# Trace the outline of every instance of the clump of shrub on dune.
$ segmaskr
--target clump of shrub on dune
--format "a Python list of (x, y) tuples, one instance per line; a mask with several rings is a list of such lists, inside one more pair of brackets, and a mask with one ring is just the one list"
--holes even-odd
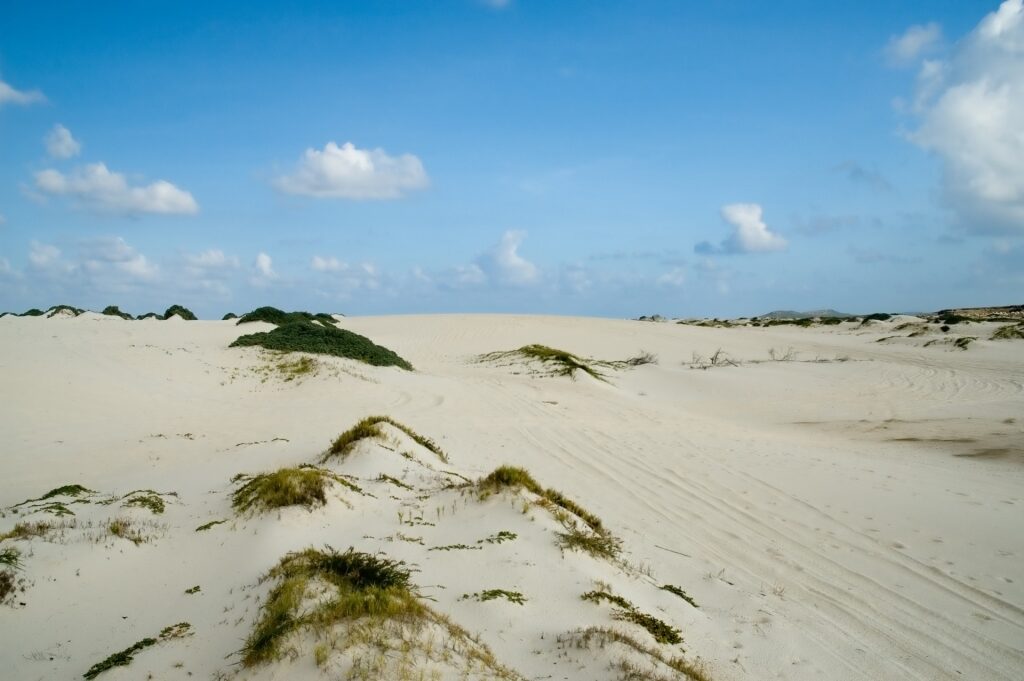
[[(348, 330), (307, 320), (286, 323), (269, 332), (262, 332), (241, 336), (232, 343), (230, 347), (245, 347), (256, 346), (284, 352), (302, 352), (327, 355), (357, 360), (375, 366), (395, 366), (407, 370), (414, 369), (411, 364), (391, 350), (373, 343), (370, 339)], [(245, 317), (238, 321), (242, 323)]]
[(293, 323), (313, 322), (318, 321), (332, 326), (336, 321), (332, 316), (326, 313), (311, 313), (303, 311), (288, 312), (269, 306), (263, 306), (241, 316), (235, 324), (241, 324), (259, 321), (281, 326)]
[(448, 462), (447, 454), (432, 440), (418, 433), (411, 428), (387, 416), (371, 416), (361, 420), (351, 428), (340, 435), (335, 440), (322, 458), (323, 463), (336, 456), (344, 458), (350, 453), (358, 442), (365, 439), (384, 439), (385, 435), (379, 424), (388, 424), (400, 430), (418, 444), (433, 453), (443, 462)]
[(357, 492), (361, 492), (360, 488), (344, 478), (330, 471), (307, 465), (294, 468), (283, 468), (271, 473), (265, 473), (252, 476), (236, 476), (235, 481), (244, 483), (232, 494), (232, 506), (239, 513), (250, 511), (268, 511), (293, 506), (300, 506), (310, 510), (327, 504), (327, 491), (335, 482)]
[(192, 311), (180, 305), (175, 304), (169, 307), (165, 312), (163, 316), (163, 320), (168, 320), (173, 316), (177, 316), (186, 321), (194, 321), (198, 319)]
[(135, 319), (131, 314), (121, 311), (117, 305), (111, 305), (104, 308), (102, 312), (103, 315), (120, 317), (121, 319), (128, 320)]

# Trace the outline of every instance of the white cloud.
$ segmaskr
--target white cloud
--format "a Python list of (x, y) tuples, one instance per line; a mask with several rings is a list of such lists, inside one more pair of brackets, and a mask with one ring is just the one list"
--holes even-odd
[(935, 49), (942, 42), (942, 29), (938, 23), (932, 22), (924, 25), (914, 25), (910, 27), (901, 35), (891, 37), (885, 49), (885, 54), (890, 64), (898, 66), (911, 64), (923, 55)]
[(659, 276), (657, 280), (658, 284), (671, 287), (681, 287), (685, 284), (686, 280), (685, 270), (681, 267), (677, 267)]
[(325, 258), (320, 256), (313, 256), (311, 262), (311, 267), (314, 271), (321, 272), (341, 272), (349, 270), (348, 264), (334, 257), (329, 257)]
[(730, 254), (763, 253), (780, 251), (786, 249), (787, 243), (783, 237), (771, 231), (763, 220), (763, 208), (758, 204), (737, 203), (723, 206), (720, 211), (723, 219), (733, 226), (733, 233), (717, 246), (705, 241), (696, 245), (695, 252), (707, 254)]
[(212, 249), (196, 254), (187, 254), (184, 258), (187, 265), (192, 268), (199, 270), (214, 270), (237, 269), (239, 265), (238, 257), (232, 256), (226, 256), (223, 251), (217, 249)]
[(78, 155), (81, 149), (81, 144), (74, 138), (69, 130), (64, 126), (60, 124), (56, 124), (52, 130), (48, 133), (44, 139), (49, 155), (55, 158), (64, 159), (70, 158)]
[(986, 16), (972, 32), (961, 41), (952, 56), (945, 62), (927, 62), (921, 69), (915, 101), (921, 124), (909, 137), (913, 142), (937, 155), (943, 163), (945, 198), (956, 213), (963, 227), (980, 231), (1012, 230), (1024, 231), (1024, 65), (1024, 0), (1005, 0), (996, 11)]
[(260, 252), (257, 256), (255, 262), (255, 267), (257, 276), (265, 280), (272, 280), (278, 277), (277, 273), (273, 270), (272, 259), (267, 253)]
[(59, 249), (52, 245), (41, 243), (33, 240), (30, 245), (29, 260), (34, 267), (41, 268), (46, 268), (59, 260), (61, 253)]
[(81, 267), (90, 272), (107, 272), (112, 271), (125, 275), (130, 279), (143, 280), (154, 280), (159, 273), (159, 267), (149, 261), (147, 257), (134, 249), (122, 237), (100, 237), (83, 242)]
[(45, 101), (45, 96), (39, 90), (25, 91), (21, 91), (17, 90), (4, 81), (0, 80), (0, 107), (8, 103), (22, 105), (32, 104), (36, 102)]
[(195, 214), (199, 208), (191, 194), (166, 181), (160, 180), (144, 186), (130, 186), (123, 174), (110, 171), (102, 162), (81, 167), (66, 175), (54, 169), (43, 170), (35, 174), (36, 187), (45, 194), (74, 197), (85, 207), (102, 212), (130, 215), (145, 213), (170, 214)]
[[(526, 236), (524, 231), (506, 231), (497, 245), (482, 255), (477, 262), (477, 269), (498, 283), (520, 286), (536, 283), (540, 277), (540, 271), (534, 264), (526, 260), (519, 254), (518, 250)], [(475, 276), (477, 272), (467, 272), (470, 276)]]
[(294, 173), (280, 177), (275, 182), (278, 189), (286, 193), (323, 198), (368, 199), (393, 199), (402, 197), (407, 192), (426, 188), (429, 184), (429, 179), (419, 158), (410, 154), (390, 156), (380, 148), (370, 150), (358, 149), (350, 141), (339, 147), (334, 141), (327, 143), (322, 151), (311, 148), (306, 150)]

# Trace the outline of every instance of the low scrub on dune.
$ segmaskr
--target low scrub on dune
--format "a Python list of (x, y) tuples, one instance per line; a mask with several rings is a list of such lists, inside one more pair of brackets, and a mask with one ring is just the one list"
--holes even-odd
[(83, 309), (67, 305), (62, 304), (51, 307), (46, 313), (46, 317), (49, 318), (59, 315), (75, 316), (76, 317), (84, 313)]
[(657, 356), (643, 350), (636, 356), (625, 360), (609, 361), (584, 358), (567, 351), (538, 344), (530, 344), (511, 351), (498, 351), (479, 355), (477, 360), (481, 362), (506, 362), (510, 363), (519, 362), (525, 363), (538, 362), (546, 369), (549, 375), (558, 376), (567, 376), (574, 379), (578, 371), (582, 372), (598, 380), (606, 382), (606, 377), (599, 369), (620, 369), (636, 367), (649, 364), (657, 364)]
[(1002, 326), (993, 333), (992, 340), (1001, 340), (1024, 339), (1024, 324), (1011, 325)]
[(232, 343), (230, 347), (243, 347), (256, 346), (284, 352), (302, 352), (327, 355), (357, 360), (375, 366), (396, 366), (406, 370), (413, 370), (411, 364), (391, 350), (373, 343), (370, 339), (348, 330), (307, 321), (286, 324), (268, 332), (260, 332), (241, 336)]
[(330, 471), (307, 465), (296, 468), (283, 468), (271, 473), (264, 473), (253, 476), (237, 475), (234, 482), (244, 482), (232, 495), (232, 506), (237, 512), (242, 513), (252, 510), (259, 512), (294, 506), (301, 506), (310, 510), (327, 503), (327, 492), (332, 484), (339, 484), (357, 492), (361, 492), (360, 488), (348, 480)]
[(575, 630), (558, 636), (556, 640), (560, 648), (567, 649), (589, 650), (593, 647), (605, 651), (613, 651), (617, 645), (625, 655), (612, 662), (611, 669), (619, 673), (616, 681), (666, 681), (680, 679), (686, 679), (690, 681), (711, 681), (711, 677), (700, 662), (692, 663), (679, 656), (669, 657), (657, 648), (641, 643), (634, 638), (618, 630), (605, 627), (591, 627), (586, 629)]
[(186, 321), (195, 321), (198, 319), (191, 310), (180, 305), (175, 304), (167, 308), (163, 316), (163, 320), (168, 320), (175, 316), (177, 316)]
[(234, 320), (239, 318), (238, 315), (232, 312), (228, 312), (222, 317), (222, 321)]
[(239, 318), (236, 324), (241, 324), (253, 322), (264, 322), (280, 326), (293, 323), (310, 322), (316, 321), (334, 326), (335, 320), (329, 313), (311, 313), (303, 311), (288, 312), (269, 306), (264, 306), (246, 313)]
[(32, 308), (17, 316), (26, 317), (39, 316), (43, 316), (44, 312), (37, 308)]
[(518, 674), (498, 663), (487, 646), (443, 615), (438, 614), (423, 603), (410, 578), (410, 569), (401, 561), (348, 549), (344, 554), (328, 547), (322, 550), (310, 548), (288, 554), (262, 578), (275, 582), (241, 651), (243, 667), (253, 667), (300, 654), (296, 636), (305, 631), (317, 641), (312, 655), (318, 667), (327, 667), (333, 653), (347, 653), (351, 663), (348, 679), (410, 679), (442, 677), (440, 667), (455, 668), (459, 678), (522, 680)]
[(387, 424), (400, 430), (418, 444), (433, 453), (443, 462), (448, 462), (447, 455), (434, 441), (418, 433), (409, 427), (387, 416), (371, 416), (361, 420), (351, 428), (340, 435), (323, 456), (321, 462), (325, 462), (334, 457), (339, 456), (343, 458), (348, 455), (359, 441), (366, 439), (384, 439), (385, 435), (379, 424)]
[[(555, 489), (542, 487), (523, 467), (501, 466), (476, 483), (477, 492), (482, 497), (508, 490), (524, 489), (540, 497), (540, 504), (549, 509), (568, 531), (558, 534), (560, 546), (565, 549), (585, 551), (596, 557), (612, 559), (617, 557), (621, 550), (621, 541), (609, 532), (598, 517)], [(586, 528), (580, 528), (574, 519), (581, 521)]]
[(102, 315), (115, 316), (125, 320), (133, 320), (134, 318), (131, 314), (121, 311), (118, 306), (114, 305), (106, 306), (102, 311)]

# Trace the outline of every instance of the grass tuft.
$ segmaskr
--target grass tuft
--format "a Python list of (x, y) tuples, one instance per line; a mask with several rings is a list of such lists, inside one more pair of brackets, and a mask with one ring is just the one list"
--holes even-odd
[(154, 638), (150, 637), (141, 640), (129, 647), (111, 655), (104, 660), (92, 666), (83, 676), (87, 680), (94, 679), (102, 673), (119, 666), (128, 666), (134, 659), (135, 655), (145, 649), (163, 641), (184, 637), (191, 634), (191, 625), (185, 621), (163, 629), (158, 637)]
[[(712, 681), (701, 663), (690, 663), (680, 656), (668, 657), (662, 651), (639, 642), (635, 638), (614, 629), (602, 627), (591, 627), (584, 630), (577, 630), (558, 636), (557, 641), (561, 647), (570, 646), (580, 649), (589, 649), (593, 644), (602, 649), (617, 643), (633, 652), (649, 659), (654, 667), (662, 666), (680, 674), (690, 681)], [(662, 681), (667, 678), (659, 674), (654, 670), (647, 671), (641, 670), (623, 658), (612, 667), (623, 673), (616, 681)]]
[(311, 466), (302, 466), (297, 468), (283, 468), (274, 472), (236, 478), (244, 483), (232, 495), (232, 506), (238, 513), (244, 513), (250, 510), (264, 511), (293, 506), (301, 506), (310, 510), (327, 503), (327, 488), (335, 482), (355, 491), (361, 491), (357, 486), (333, 472)]
[(413, 370), (412, 365), (391, 350), (373, 343), (370, 339), (348, 330), (309, 321), (303, 321), (285, 324), (271, 331), (244, 335), (235, 340), (229, 347), (240, 347), (257, 346), (272, 350), (288, 352), (304, 352), (312, 354), (322, 354), (357, 360), (375, 366), (397, 366), (406, 370)]
[(1024, 324), (1010, 324), (1001, 327), (994, 332), (991, 338), (993, 340), (1003, 340), (1024, 339)]
[(613, 611), (612, 615), (613, 619), (635, 623), (647, 630), (655, 639), (658, 643), (675, 645), (683, 642), (678, 629), (653, 616), (638, 610), (633, 604), (623, 597), (602, 590), (587, 592), (580, 597), (584, 600), (596, 603), (604, 601), (617, 606)]
[(384, 439), (384, 431), (379, 427), (383, 422), (400, 430), (418, 444), (433, 453), (443, 462), (448, 462), (447, 456), (443, 451), (433, 440), (421, 435), (409, 427), (387, 416), (371, 416), (361, 420), (338, 437), (321, 459), (322, 463), (336, 456), (344, 457), (348, 455), (359, 441), (366, 439)]
[(521, 592), (502, 589), (489, 589), (481, 592), (477, 592), (470, 594), (464, 594), (459, 600), (476, 600), (480, 602), (485, 602), (493, 600), (502, 599), (506, 600), (514, 604), (521, 605), (525, 604), (527, 600)]
[(669, 584), (665, 584), (660, 587), (660, 589), (672, 593), (685, 601), (695, 608), (699, 608), (699, 606), (694, 599), (681, 588), (677, 586)]
[(576, 371), (581, 371), (600, 381), (606, 381), (605, 377), (595, 367), (602, 363), (593, 360), (585, 359), (566, 351), (538, 344), (531, 344), (509, 351), (500, 351), (488, 353), (479, 356), (480, 361), (490, 362), (510, 359), (514, 360), (537, 361), (549, 367), (553, 375), (575, 378)]

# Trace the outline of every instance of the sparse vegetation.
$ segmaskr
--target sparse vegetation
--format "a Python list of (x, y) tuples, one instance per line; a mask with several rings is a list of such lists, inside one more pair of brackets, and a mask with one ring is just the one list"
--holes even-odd
[(42, 316), (44, 313), (43, 311), (37, 308), (32, 308), (17, 316), (26, 317)]
[(645, 365), (658, 363), (658, 357), (652, 353), (645, 351), (641, 351), (638, 355), (624, 361), (624, 364), (631, 367), (635, 367)]
[(23, 540), (27, 540), (39, 537), (45, 537), (48, 532), (54, 527), (52, 523), (45, 521), (38, 521), (36, 522), (21, 522), (16, 524), (13, 529), (0, 535), (0, 542), (8, 539)]
[(20, 551), (16, 548), (11, 547), (0, 550), (0, 565), (10, 568), (16, 569), (20, 569)]
[(192, 587), (187, 589), (183, 592), (188, 595), (193, 595), (201, 591), (201, 585), (196, 585)]
[(67, 313), (73, 316), (78, 316), (85, 312), (83, 309), (67, 305), (62, 304), (51, 307), (47, 312), (46, 316), (48, 319), (63, 313)]
[(464, 594), (460, 600), (476, 600), (480, 602), (485, 602), (498, 599), (504, 599), (511, 603), (521, 605), (525, 604), (527, 600), (521, 592), (502, 589), (489, 589), (481, 592), (477, 592), (470, 594)]
[(659, 588), (672, 593), (685, 601), (695, 608), (699, 608), (699, 606), (694, 599), (681, 588), (670, 584), (664, 584)]
[(119, 652), (113, 654), (104, 660), (92, 666), (82, 677), (88, 680), (94, 679), (102, 673), (118, 666), (128, 666), (134, 659), (135, 655), (147, 648), (162, 642), (191, 635), (191, 625), (185, 621), (172, 626), (164, 628), (156, 638), (146, 638)]
[(688, 366), (692, 369), (697, 369), (706, 370), (713, 367), (718, 367), (727, 366), (738, 367), (739, 363), (731, 357), (720, 348), (719, 348), (707, 359), (697, 352), (693, 352), (691, 361)]
[(627, 621), (637, 624), (647, 630), (659, 644), (678, 644), (682, 642), (682, 638), (678, 629), (653, 616), (638, 610), (634, 605), (624, 598), (604, 590), (587, 592), (580, 597), (584, 600), (596, 603), (604, 601), (617, 606), (613, 611), (612, 616), (615, 620)]
[(400, 430), (418, 444), (433, 453), (443, 462), (448, 462), (447, 456), (443, 451), (433, 440), (421, 435), (409, 427), (387, 416), (371, 416), (363, 419), (335, 439), (331, 446), (321, 459), (322, 463), (336, 456), (344, 457), (348, 456), (358, 442), (365, 439), (384, 439), (385, 435), (379, 424), (387, 424)]
[(500, 351), (483, 354), (479, 357), (479, 361), (492, 362), (505, 360), (536, 361), (550, 368), (552, 375), (574, 377), (577, 371), (581, 371), (600, 381), (607, 380), (597, 369), (602, 363), (594, 360), (586, 359), (565, 351), (538, 344), (531, 344), (509, 351)]
[(873, 321), (886, 321), (892, 318), (892, 315), (888, 313), (872, 313), (874, 314), (865, 315), (862, 322)]
[(499, 531), (498, 533), (477, 541), (477, 544), (487, 543), (490, 544), (500, 544), (509, 541), (513, 541), (519, 537), (516, 533), (508, 531)]
[(242, 347), (257, 346), (285, 352), (304, 352), (312, 354), (322, 354), (357, 360), (375, 366), (397, 366), (403, 369), (412, 370), (412, 365), (391, 350), (373, 343), (370, 339), (348, 330), (309, 321), (284, 324), (271, 331), (244, 335), (235, 340), (230, 347)]
[(147, 541), (147, 538), (130, 518), (117, 518), (109, 520), (106, 524), (107, 531), (110, 535), (130, 541), (137, 546)]
[(163, 514), (165, 510), (166, 506), (163, 496), (177, 496), (175, 492), (165, 493), (159, 493), (152, 490), (136, 490), (127, 494), (122, 497), (122, 506), (127, 507), (140, 507), (148, 509), (155, 515)]
[(227, 522), (227, 520), (221, 519), (222, 520), (217, 520), (206, 523), (197, 527), (194, 531), (199, 532), (206, 531), (217, 525), (222, 524)]
[(75, 498), (85, 495), (93, 495), (97, 492), (78, 484), (69, 484), (52, 489), (38, 498), (28, 499), (13, 506), (10, 508), (16, 508), (39, 502), (42, 502), (59, 496)]
[(195, 321), (197, 318), (192, 311), (180, 305), (175, 304), (167, 308), (163, 316), (163, 320), (168, 320), (175, 316), (177, 316), (186, 321)]
[(238, 315), (232, 312), (228, 312), (222, 317), (222, 321), (226, 321), (236, 319), (240, 318), (238, 316)]
[(626, 658), (622, 658), (613, 663), (612, 668), (622, 673), (616, 681), (671, 681), (677, 677), (660, 674), (660, 668), (680, 674), (690, 681), (712, 681), (710, 677), (699, 662), (695, 664), (687, 662), (683, 657), (669, 657), (657, 649), (641, 643), (632, 637), (614, 629), (603, 627), (591, 627), (584, 630), (578, 630), (557, 636), (557, 643), (562, 647), (572, 647), (578, 649), (590, 649), (593, 644), (602, 650), (618, 644), (626, 649), (627, 653), (635, 654), (647, 659), (650, 665), (647, 669), (640, 668)]
[(232, 506), (239, 514), (254, 510), (258, 512), (293, 506), (301, 506), (310, 510), (327, 503), (327, 490), (331, 484), (338, 483), (354, 491), (361, 492), (359, 487), (339, 475), (327, 470), (308, 465), (295, 468), (283, 468), (271, 473), (265, 473), (252, 476), (242, 476), (236, 479), (245, 483), (232, 494)]

